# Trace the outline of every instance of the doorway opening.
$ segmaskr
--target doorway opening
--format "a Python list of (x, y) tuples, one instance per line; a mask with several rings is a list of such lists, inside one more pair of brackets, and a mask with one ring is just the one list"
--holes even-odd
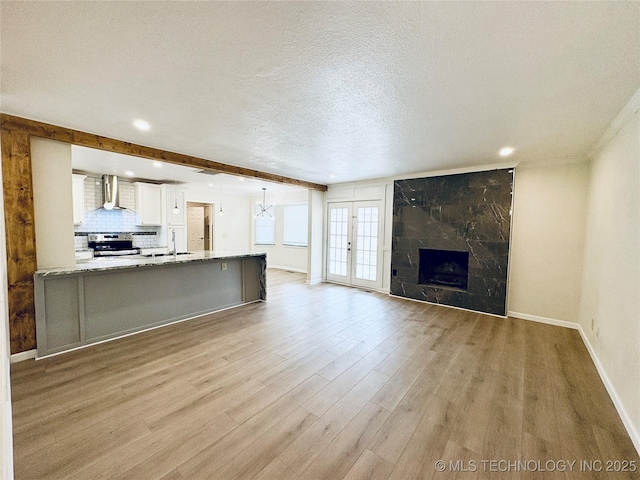
[(215, 208), (214, 204), (210, 204), (194, 202), (187, 202), (187, 247), (189, 252), (209, 251), (214, 249), (214, 230)]
[(380, 241), (382, 229), (382, 222), (380, 217), (381, 205), (379, 201), (356, 201), (352, 202), (328, 203), (328, 235), (327, 280), (356, 286), (372, 288), (379, 288), (381, 271), (381, 257)]

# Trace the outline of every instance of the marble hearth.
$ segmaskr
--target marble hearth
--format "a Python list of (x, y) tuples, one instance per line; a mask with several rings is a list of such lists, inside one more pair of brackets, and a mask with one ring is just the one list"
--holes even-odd
[(511, 216), (513, 172), (509, 169), (395, 181), (394, 188), (391, 294), (399, 296), (499, 315), (506, 316), (507, 277)]

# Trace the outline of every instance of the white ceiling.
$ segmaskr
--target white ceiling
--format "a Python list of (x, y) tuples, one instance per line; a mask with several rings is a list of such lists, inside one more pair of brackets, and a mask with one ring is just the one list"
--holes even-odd
[(224, 174), (202, 174), (200, 169), (160, 162), (156, 162), (138, 157), (73, 145), (72, 150), (72, 168), (79, 173), (84, 173), (97, 175), (110, 174), (134, 181), (149, 181), (168, 184), (175, 183), (186, 187), (203, 189), (234, 194), (257, 195), (262, 195), (262, 188), (267, 188), (268, 193), (286, 193), (297, 192), (307, 190), (301, 187), (264, 181), (254, 178), (248, 178)]
[[(181, 153), (324, 184), (498, 163), (497, 150), (508, 144), (515, 148), (514, 161), (535, 161), (584, 156), (640, 86), (640, 2), (402, 2), (19, 2), (1, 1), (1, 107), (3, 112)], [(131, 122), (141, 117), (153, 126), (149, 132), (134, 130)]]

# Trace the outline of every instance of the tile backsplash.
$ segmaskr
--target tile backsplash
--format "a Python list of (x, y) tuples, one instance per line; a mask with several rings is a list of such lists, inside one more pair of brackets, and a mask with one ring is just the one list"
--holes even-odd
[(109, 211), (102, 208), (101, 177), (87, 176), (84, 181), (84, 194), (85, 208), (82, 225), (74, 226), (75, 238), (75, 248), (87, 248), (87, 233), (108, 233), (125, 232), (134, 234), (134, 247), (154, 247), (159, 246), (158, 233), (159, 227), (143, 227), (136, 225), (135, 198), (135, 188), (133, 183), (119, 178), (119, 194), (120, 206), (127, 208)]

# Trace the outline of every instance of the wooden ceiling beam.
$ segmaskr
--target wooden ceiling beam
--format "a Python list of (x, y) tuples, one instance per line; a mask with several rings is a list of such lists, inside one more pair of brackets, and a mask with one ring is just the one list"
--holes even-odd
[(227, 164), (192, 156), (167, 151), (88, 133), (36, 121), (6, 114), (0, 114), (1, 128), (7, 130), (82, 146), (174, 164), (233, 175), (255, 178), (272, 182), (292, 185), (322, 191), (328, 190), (326, 185), (314, 183), (274, 174)]

